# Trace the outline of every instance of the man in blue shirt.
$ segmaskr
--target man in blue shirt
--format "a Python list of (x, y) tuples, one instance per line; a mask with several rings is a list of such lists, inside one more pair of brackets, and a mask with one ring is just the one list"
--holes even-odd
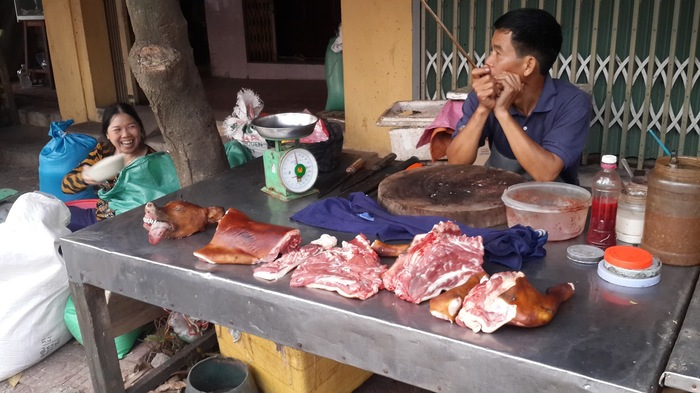
[(491, 155), (485, 165), (505, 169), (525, 175), (537, 181), (561, 181), (578, 185), (578, 168), (589, 130), (591, 100), (589, 95), (567, 81), (550, 78), (549, 71), (559, 53), (562, 43), (561, 27), (553, 16), (542, 10), (525, 8), (508, 12), (495, 21), (491, 52), (485, 61), (485, 67), (472, 69), (472, 90), (463, 104), (463, 116), (458, 123), (447, 151), (448, 162), (452, 164), (474, 164), (478, 149), (488, 138)]

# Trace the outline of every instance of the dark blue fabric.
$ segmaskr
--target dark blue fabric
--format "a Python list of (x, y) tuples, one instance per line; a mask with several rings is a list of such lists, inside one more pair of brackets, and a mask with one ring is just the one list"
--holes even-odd
[(91, 225), (97, 222), (96, 212), (96, 208), (89, 208), (85, 209), (75, 206), (68, 206), (71, 214), (70, 222), (67, 227), (73, 232)]
[[(370, 238), (375, 237), (383, 241), (411, 241), (415, 235), (429, 232), (436, 223), (450, 219), (436, 216), (397, 216), (388, 212), (375, 201), (363, 193), (356, 192), (350, 194), (348, 199), (338, 197), (323, 199), (302, 209), (291, 217), (292, 220), (313, 226), (343, 232), (362, 233)], [(520, 270), (524, 261), (541, 258), (547, 254), (544, 246), (548, 237), (546, 232), (519, 225), (506, 229), (473, 228), (457, 223), (464, 234), (468, 236), (483, 236), (486, 260), (504, 265), (514, 270)]]

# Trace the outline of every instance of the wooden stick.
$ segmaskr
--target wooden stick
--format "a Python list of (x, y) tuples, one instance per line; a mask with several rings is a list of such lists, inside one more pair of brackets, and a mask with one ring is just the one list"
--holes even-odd
[(469, 64), (473, 68), (477, 68), (477, 66), (461, 45), (458, 42), (448, 29), (442, 22), (439, 18), (428, 5), (425, 0), (421, 0), (421, 2), (424, 7), (433, 17), (438, 24), (448, 36), (456, 47), (459, 52), (465, 57)]

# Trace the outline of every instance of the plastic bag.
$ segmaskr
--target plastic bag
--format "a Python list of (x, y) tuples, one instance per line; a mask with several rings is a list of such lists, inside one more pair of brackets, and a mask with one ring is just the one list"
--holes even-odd
[[(300, 143), (311, 143), (324, 142), (329, 139), (329, 133), (323, 119), (319, 119), (316, 124), (311, 134), (307, 136), (300, 139)], [(304, 109), (304, 113), (311, 114), (311, 113), (308, 109)]]
[(251, 151), (239, 142), (235, 140), (231, 140), (224, 145), (225, 150), (227, 157), (229, 165), (232, 168), (246, 163), (253, 158)]
[(224, 134), (230, 138), (236, 140), (249, 149), (254, 157), (260, 157), (268, 147), (267, 141), (249, 126), (250, 122), (261, 113), (263, 106), (262, 100), (251, 89), (241, 89), (237, 95), (237, 103), (233, 110), (232, 115), (227, 117), (223, 122), (224, 130)]
[(113, 188), (109, 191), (99, 190), (98, 196), (109, 203), (109, 208), (114, 211), (117, 215), (123, 213), (153, 200), (180, 189), (180, 185), (175, 166), (171, 156), (165, 152), (157, 152), (136, 159), (122, 170)]
[[(72, 336), (82, 345), (83, 342), (80, 330), (76, 311), (72, 296), (69, 296), (65, 304), (64, 317), (64, 321)], [(120, 360), (132, 349), (143, 328), (139, 327), (114, 339), (118, 357)]]
[(96, 146), (97, 140), (91, 136), (80, 134), (67, 134), (66, 130), (74, 121), (70, 119), (65, 121), (51, 123), (48, 135), (52, 138), (42, 149), (39, 156), (39, 190), (51, 194), (65, 202), (73, 200), (96, 198), (93, 186), (79, 193), (69, 194), (62, 193), (61, 184), (64, 176), (80, 164)]
[(344, 111), (344, 92), (343, 69), (342, 42), (340, 26), (338, 36), (330, 39), (327, 48), (325, 56), (325, 74), (327, 85), (328, 94), (325, 111)]
[(70, 212), (63, 202), (51, 195), (39, 192), (21, 194), (13, 204), (4, 223), (0, 223), (0, 265), (2, 269), (0, 276), (0, 340), (0, 381), (10, 377), (44, 359), (72, 338), (63, 321), (63, 308), (70, 292), (66, 270), (54, 247), (54, 241), (71, 233), (66, 227), (70, 217)]

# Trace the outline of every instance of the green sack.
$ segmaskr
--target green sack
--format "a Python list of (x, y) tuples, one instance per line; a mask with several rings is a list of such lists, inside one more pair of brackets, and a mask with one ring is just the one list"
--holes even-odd
[[(72, 299), (72, 294), (68, 298), (64, 312), (64, 320), (72, 336), (82, 345), (83, 343), (74, 303)], [(118, 358), (121, 359), (132, 349), (143, 328), (139, 327), (129, 332), (115, 338), (115, 342)]]
[(252, 152), (246, 147), (237, 140), (233, 139), (224, 145), (229, 165), (232, 168), (246, 163), (253, 158)]
[(344, 111), (344, 87), (343, 56), (342, 51), (337, 53), (332, 50), (333, 43), (335, 42), (335, 38), (331, 38), (327, 46), (325, 57), (325, 73), (328, 95), (325, 110), (328, 111)]
[(157, 152), (136, 159), (122, 170), (113, 188), (109, 191), (99, 190), (98, 196), (109, 203), (109, 208), (117, 214), (123, 213), (153, 200), (180, 189), (180, 184), (172, 157), (167, 152)]

